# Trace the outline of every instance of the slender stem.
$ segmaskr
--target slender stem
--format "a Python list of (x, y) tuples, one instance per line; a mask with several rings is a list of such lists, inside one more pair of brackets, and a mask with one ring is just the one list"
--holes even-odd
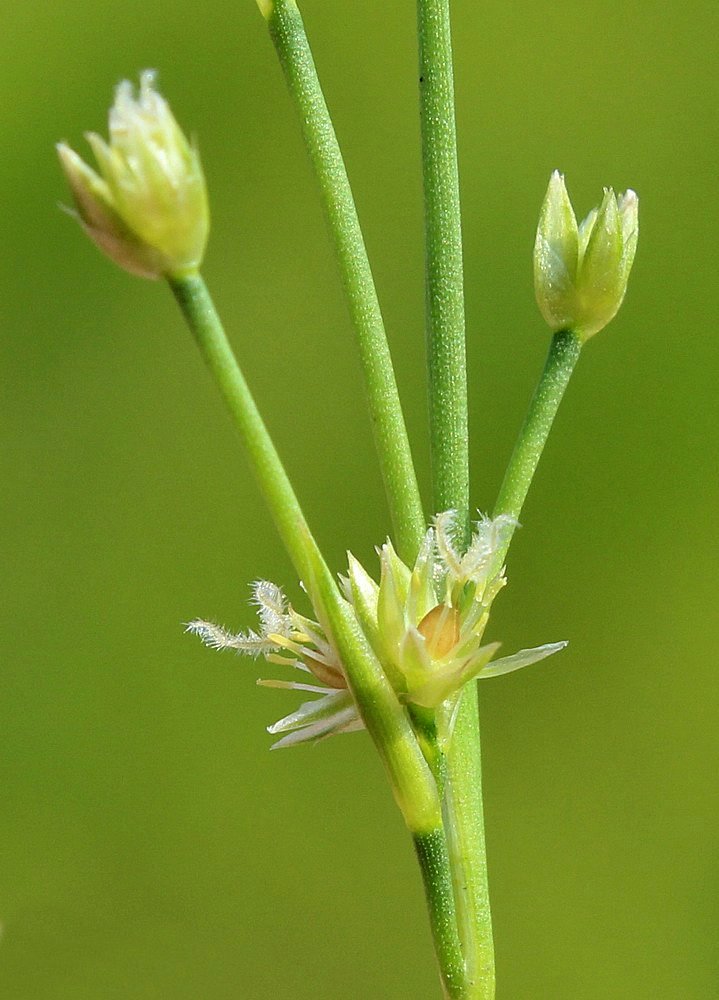
[[(519, 434), (502, 483), (494, 511), (494, 516), (507, 515), (516, 520), (520, 514), (556, 414), (580, 354), (582, 342), (578, 335), (568, 329), (556, 333), (552, 340), (546, 363)], [(506, 533), (502, 550), (498, 553), (497, 560), (500, 565), (505, 559), (515, 527), (513, 524)]]
[[(434, 510), (457, 510), (461, 536), (457, 542), (466, 545), (469, 540), (469, 482), (466, 360), (461, 223), (449, 0), (418, 0), (419, 73), (425, 209), (428, 364)], [(478, 1000), (494, 998), (494, 952), (488, 889), (481, 778), (477, 684), (469, 684), (462, 693), (452, 739), (447, 751), (443, 809), (451, 862), (458, 926), (466, 969), (466, 997)]]
[(482, 791), (482, 774), (477, 684), (473, 682), (466, 685), (462, 694), (452, 739), (446, 754), (447, 778), (444, 791), (443, 808), (453, 880), (459, 933), (464, 953), (467, 984), (467, 1000), (493, 1000), (495, 993), (495, 967), (493, 933), (489, 894)]
[(461, 218), (455, 116), (449, 0), (418, 0), (419, 82), (425, 212), (427, 322), (430, 424), (434, 512), (455, 509), (458, 513), (466, 544), (469, 539), (469, 484), (467, 388)]
[(199, 273), (170, 281), (170, 287), (197, 342), (205, 362), (217, 382), (240, 434), (251, 465), (285, 547), (300, 578), (306, 582), (312, 574), (311, 550), (318, 550), (293, 488), (229, 343), (206, 284)]
[(418, 745), (407, 715), (369, 646), (348, 604), (342, 598), (307, 524), (294, 491), (234, 355), (203, 279), (197, 273), (170, 280), (170, 285), (207, 365), (218, 384), (243, 441), (250, 463), (286, 548), (301, 579), (306, 585), (316, 610), (326, 624), (337, 645), (353, 695), (387, 769), (395, 796), (409, 828), (416, 834), (430, 833), (442, 822), (436, 783)]
[(434, 944), (440, 968), (440, 972), (446, 998), (467, 998), (464, 962), (456, 925), (452, 878), (444, 832), (441, 826), (432, 832), (414, 837), (414, 843), (423, 878)]
[(300, 13), (294, 0), (276, 0), (267, 14), (270, 33), (278, 54), (291, 96), (299, 114), (304, 138), (316, 176), (359, 347), (376, 446), (399, 554), (408, 564), (413, 562), (426, 529), (426, 525), (407, 433), (377, 294), (345, 166), (318, 77)]

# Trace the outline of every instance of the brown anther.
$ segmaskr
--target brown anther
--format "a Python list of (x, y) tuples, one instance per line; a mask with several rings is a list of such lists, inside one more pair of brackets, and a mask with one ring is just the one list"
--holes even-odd
[(335, 667), (309, 656), (305, 655), (302, 659), (305, 664), (316, 678), (322, 682), (335, 689), (342, 690), (347, 688), (347, 683), (341, 671)]
[(460, 618), (458, 610), (443, 604), (439, 604), (427, 613), (418, 625), (417, 629), (427, 642), (427, 649), (433, 659), (442, 659), (458, 644), (460, 636)]

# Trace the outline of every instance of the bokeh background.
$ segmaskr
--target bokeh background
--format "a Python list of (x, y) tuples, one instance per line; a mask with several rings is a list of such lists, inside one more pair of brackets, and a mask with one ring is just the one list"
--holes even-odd
[[(83, 130), (103, 130), (114, 83), (152, 65), (181, 122), (200, 137), (215, 221), (205, 270), (239, 355), (331, 564), (339, 571), (347, 546), (368, 562), (388, 529), (352, 339), (308, 165), (264, 23), (252, 1), (3, 3), (0, 311), (3, 394), (0, 910), (0, 996), (9, 1000), (344, 1000), (434, 998), (439, 993), (414, 858), (373, 750), (363, 733), (272, 755), (264, 728), (296, 703), (291, 694), (255, 688), (258, 665), (210, 652), (182, 633), (181, 623), (198, 614), (239, 628), (252, 622), (247, 582), (265, 576), (299, 593), (225, 412), (166, 289), (113, 269), (56, 206), (68, 198), (51, 147), (60, 138), (84, 149)], [(474, 503), (489, 509), (549, 341), (532, 298), (530, 255), (538, 210), (551, 168), (564, 170), (578, 211), (585, 214), (607, 184), (640, 192), (643, 230), (628, 297), (619, 317), (586, 348), (533, 487), (490, 631), (507, 649), (568, 637), (570, 649), (546, 665), (481, 686), (488, 838), (501, 1000), (708, 1000), (719, 997), (718, 908), (717, 446), (719, 442), (717, 303), (717, 7), (700, 0), (662, 7), (639, 0), (538, 3), (454, 0), (458, 109), (465, 219)], [(351, 174), (382, 299), (420, 473), (428, 481), (423, 332), (422, 248), (413, 3), (304, 1), (306, 21)]]

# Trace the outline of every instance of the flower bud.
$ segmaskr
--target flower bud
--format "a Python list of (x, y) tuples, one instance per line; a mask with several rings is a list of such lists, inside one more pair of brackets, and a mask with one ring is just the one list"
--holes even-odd
[(86, 135), (98, 165), (96, 172), (63, 142), (57, 146), (61, 164), (70, 185), (79, 220), (88, 234), (103, 252), (130, 273), (149, 278), (175, 277), (197, 269), (203, 257), (209, 230), (209, 215), (206, 187), (198, 152), (181, 131), (165, 100), (154, 89), (154, 72), (146, 71), (141, 74), (139, 96), (135, 98), (130, 81), (122, 81), (116, 89), (114, 104), (109, 113), (109, 144), (94, 132)]
[(551, 177), (541, 212), (534, 249), (534, 273), (536, 298), (542, 315), (554, 331), (569, 329), (585, 340), (603, 328), (616, 314), (623, 300), (636, 249), (638, 233), (638, 197), (631, 189), (617, 197), (612, 189), (605, 189), (603, 201), (578, 226), (562, 175), (556, 170)]

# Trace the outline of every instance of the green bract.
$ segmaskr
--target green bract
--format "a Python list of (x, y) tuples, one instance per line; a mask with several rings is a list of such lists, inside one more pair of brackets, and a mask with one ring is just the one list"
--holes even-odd
[(115, 102), (109, 113), (109, 144), (94, 132), (87, 135), (99, 168), (97, 173), (64, 143), (58, 144), (58, 154), (71, 188), (79, 219), (89, 236), (112, 260), (131, 273), (148, 278), (177, 277), (197, 269), (203, 257), (209, 230), (209, 214), (206, 187), (198, 153), (180, 129), (166, 102), (154, 89), (154, 72), (141, 73), (139, 96), (135, 99), (130, 81), (122, 81), (116, 89)]
[(536, 298), (543, 317), (553, 330), (572, 330), (585, 340), (603, 328), (616, 314), (623, 300), (636, 250), (638, 231), (638, 198), (632, 190), (618, 196), (610, 189), (605, 189), (603, 201), (578, 226), (562, 175), (556, 170), (551, 177), (541, 212), (534, 249), (534, 274)]

